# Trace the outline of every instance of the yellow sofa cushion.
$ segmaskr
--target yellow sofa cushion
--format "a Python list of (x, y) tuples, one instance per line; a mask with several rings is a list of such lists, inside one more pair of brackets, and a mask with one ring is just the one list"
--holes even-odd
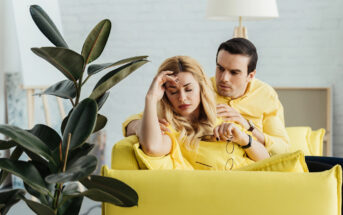
[(290, 172), (308, 172), (308, 168), (305, 159), (303, 151), (299, 150), (298, 151), (290, 153), (279, 154), (267, 159), (254, 163), (238, 169), (236, 170), (243, 171), (269, 171)]
[(337, 165), (330, 170), (316, 173), (298, 173), (247, 171), (228, 171), (176, 170), (112, 170), (104, 166), (102, 170), (102, 175), (116, 178), (126, 183), (134, 189), (138, 193), (139, 199), (138, 206), (130, 208), (122, 208), (114, 205), (103, 203), (103, 215), (117, 214), (126, 215), (162, 214), (166, 215), (185, 214), (232, 214), (279, 215), (300, 214), (323, 215), (339, 215), (341, 212), (341, 196), (342, 172), (341, 167)]
[(325, 129), (319, 129), (314, 131), (309, 127), (286, 127), (287, 132), (290, 139), (290, 152), (301, 150), (303, 151), (305, 155), (322, 156), (323, 152), (323, 140), (325, 132)]
[(133, 148), (133, 144), (138, 142), (138, 140), (137, 136), (133, 135), (132, 135), (121, 140), (114, 145), (112, 149), (111, 162), (111, 168), (113, 169), (128, 170), (135, 170), (139, 169), (139, 168), (135, 155)]

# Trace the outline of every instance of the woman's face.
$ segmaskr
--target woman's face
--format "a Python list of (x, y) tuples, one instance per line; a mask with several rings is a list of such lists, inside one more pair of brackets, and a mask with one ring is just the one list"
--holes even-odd
[(166, 94), (168, 99), (172, 105), (175, 112), (188, 119), (198, 118), (199, 114), (200, 104), (201, 99), (200, 96), (200, 87), (198, 83), (190, 72), (181, 72), (176, 75), (177, 81), (176, 83), (168, 82), (166, 84)]

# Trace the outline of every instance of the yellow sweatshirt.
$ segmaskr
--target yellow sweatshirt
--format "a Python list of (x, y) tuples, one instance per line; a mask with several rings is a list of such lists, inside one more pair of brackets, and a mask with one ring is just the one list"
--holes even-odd
[[(265, 146), (271, 155), (279, 154), (287, 152), (289, 147), (289, 138), (285, 128), (283, 107), (278, 98), (277, 94), (273, 88), (267, 84), (255, 78), (248, 84), (248, 86), (244, 95), (236, 99), (232, 99), (228, 97), (222, 97), (217, 93), (217, 104), (227, 104), (236, 110), (246, 119), (252, 121), (257, 129), (264, 133), (265, 140)], [(211, 80), (216, 93), (217, 91), (215, 78), (213, 76)]]

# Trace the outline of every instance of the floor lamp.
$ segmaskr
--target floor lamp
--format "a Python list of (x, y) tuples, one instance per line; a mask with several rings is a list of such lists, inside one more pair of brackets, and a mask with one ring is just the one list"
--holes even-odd
[(208, 0), (207, 9), (207, 18), (215, 20), (224, 20), (239, 21), (239, 26), (235, 28), (233, 37), (239, 37), (248, 38), (247, 33), (247, 29), (242, 25), (242, 21), (259, 20), (276, 18), (279, 16), (277, 7), (276, 0)]

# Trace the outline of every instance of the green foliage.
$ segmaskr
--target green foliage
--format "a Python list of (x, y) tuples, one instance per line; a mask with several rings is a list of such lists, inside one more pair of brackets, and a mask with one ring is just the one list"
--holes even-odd
[[(19, 189), (0, 192), (0, 214), (6, 214), (13, 205), (22, 200), (37, 214), (63, 215), (68, 214), (75, 215), (79, 213), (84, 197), (97, 201), (107, 202), (124, 207), (130, 207), (138, 204), (138, 195), (134, 190), (124, 183), (113, 178), (92, 175), (97, 165), (97, 157), (87, 154), (93, 149), (94, 145), (86, 142), (91, 134), (105, 128), (108, 118), (98, 112), (109, 97), (109, 90), (115, 85), (147, 62), (147, 56), (132, 57), (110, 63), (87, 65), (99, 58), (105, 47), (111, 31), (111, 21), (106, 19), (98, 23), (87, 36), (80, 54), (70, 49), (60, 33), (56, 26), (43, 9), (37, 5), (31, 5), (30, 10), (31, 16), (39, 29), (56, 47), (50, 47), (32, 48), (33, 53), (44, 59), (61, 72), (67, 78), (51, 86), (39, 95), (45, 94), (67, 99), (71, 102), (72, 108), (61, 124), (62, 137), (53, 129), (48, 126), (39, 124), (30, 130), (25, 130), (11, 125), (0, 125), (0, 133), (11, 139), (7, 140), (0, 140), (0, 150), (14, 149), (11, 154), (10, 158), (0, 158), (0, 184), (2, 184), (9, 173), (16, 175), (24, 181), (25, 190)], [(83, 85), (95, 74), (114, 67), (114, 68), (102, 77), (95, 86), (89, 97), (82, 100), (80, 97)], [(24, 153), (29, 156), (30, 161), (22, 161), (18, 158)], [(30, 200), (25, 197), (26, 193), (35, 196), (38, 200)], [(87, 68), (87, 77), (83, 80), (84, 72)], [(80, 189), (81, 183), (86, 189)]]

